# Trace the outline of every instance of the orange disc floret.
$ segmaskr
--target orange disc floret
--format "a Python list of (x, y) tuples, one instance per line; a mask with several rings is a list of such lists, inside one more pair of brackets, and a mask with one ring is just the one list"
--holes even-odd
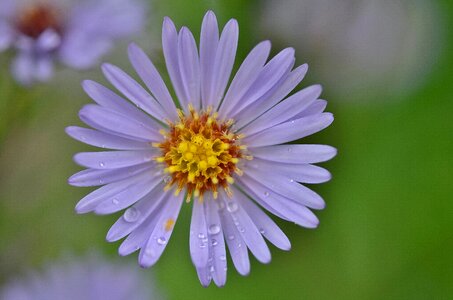
[(176, 185), (176, 194), (180, 193), (183, 188), (187, 188), (187, 198), (189, 202), (192, 196), (199, 197), (201, 202), (206, 191), (211, 191), (216, 199), (219, 185), (230, 195), (229, 184), (234, 184), (233, 173), (242, 174), (237, 165), (241, 158), (251, 158), (243, 155), (244, 146), (239, 145), (239, 141), (243, 136), (231, 132), (232, 120), (220, 122), (217, 118), (217, 113), (211, 113), (212, 109), (209, 108), (205, 111), (197, 112), (190, 105), (188, 117), (179, 110), (179, 123), (169, 122), (170, 130), (161, 132), (165, 139), (162, 143), (154, 144), (154, 146), (160, 148), (162, 152), (162, 156), (155, 158), (158, 162), (166, 164), (165, 171), (171, 175), (171, 180), (168, 181), (166, 188)]

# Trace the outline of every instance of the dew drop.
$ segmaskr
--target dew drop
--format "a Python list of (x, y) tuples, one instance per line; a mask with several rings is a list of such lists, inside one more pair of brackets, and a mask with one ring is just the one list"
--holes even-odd
[(259, 231), (261, 234), (265, 234), (265, 230), (262, 228), (260, 228)]
[(239, 232), (244, 233), (245, 231), (246, 230), (242, 227), (240, 227), (238, 228)]
[(106, 148), (106, 145), (102, 144), (101, 147), (102, 148)]
[(199, 245), (200, 248), (205, 248), (206, 247), (206, 243), (202, 242), (200, 242)]
[(218, 241), (216, 239), (212, 239), (211, 243), (212, 245), (213, 246), (214, 246), (218, 245)]
[(100, 167), (104, 167), (105, 165), (105, 163), (104, 162), (100, 162), (99, 165)]
[(292, 119), (291, 124), (294, 124), (296, 122), (293, 120)]
[(229, 235), (228, 238), (228, 240), (234, 240), (235, 238), (235, 236), (233, 235)]
[(86, 140), (86, 137), (84, 136), (80, 136), (80, 139), (84, 141)]
[(269, 196), (269, 192), (267, 191), (265, 191), (264, 194), (265, 197), (268, 197)]
[(123, 217), (126, 222), (133, 222), (137, 221), (140, 216), (140, 212), (137, 208), (133, 207), (132, 207), (128, 209), (127, 209), (124, 214)]
[(213, 273), (215, 272), (215, 270), (214, 266), (210, 266), (210, 272)]
[(294, 179), (290, 179), (290, 182), (293, 183), (294, 181)]
[(112, 202), (114, 205), (118, 205), (119, 204), (119, 200), (117, 198), (113, 198), (112, 201)]
[(236, 202), (230, 201), (232, 202), (228, 202), (227, 206), (227, 210), (231, 213), (236, 211), (238, 210), (238, 206)]
[(206, 238), (205, 234), (201, 233), (199, 233), (198, 236), (199, 239), (205, 239)]
[(241, 242), (240, 244), (239, 242), (237, 245), (238, 248), (241, 248), (242, 246)]
[(165, 237), (160, 237), (157, 239), (157, 243), (160, 245), (164, 245), (168, 242), (167, 241)]
[(216, 224), (213, 224), (209, 226), (208, 231), (210, 235), (215, 235), (219, 233), (220, 231), (220, 226)]
[(163, 183), (167, 183), (166, 184), (170, 182), (172, 178), (171, 176), (165, 176), (163, 181), (165, 182)]
[(104, 180), (100, 179), (99, 178), (99, 183), (100, 185), (104, 184)]
[(224, 255), (222, 255), (218, 258), (222, 261), (225, 261), (226, 260), (226, 256)]

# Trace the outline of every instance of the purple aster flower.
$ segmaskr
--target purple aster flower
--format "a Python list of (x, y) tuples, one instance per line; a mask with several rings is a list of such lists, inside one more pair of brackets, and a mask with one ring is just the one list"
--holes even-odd
[(332, 114), (323, 112), (327, 101), (319, 99), (322, 87), (314, 85), (288, 96), (303, 78), (307, 70), (307, 64), (295, 68), (294, 50), (287, 47), (267, 62), (271, 45), (267, 40), (254, 47), (243, 62), (227, 88), (235, 57), (239, 34), (236, 20), (230, 20), (219, 35), (216, 17), (213, 12), (208, 12), (203, 20), (199, 51), (191, 31), (185, 26), (178, 32), (169, 17), (164, 19), (162, 41), (166, 64), (180, 108), (178, 109), (156, 68), (142, 50), (134, 44), (130, 45), (128, 54), (132, 65), (148, 90), (116, 66), (104, 64), (102, 69), (106, 78), (123, 96), (93, 81), (85, 81), (82, 88), (98, 104), (88, 104), (78, 113), (82, 121), (93, 128), (67, 127), (67, 134), (89, 145), (115, 150), (110, 151), (78, 153), (74, 158), (77, 163), (88, 168), (72, 176), (68, 182), (75, 186), (102, 186), (82, 199), (75, 208), (78, 213), (110, 214), (126, 209), (107, 234), (107, 240), (111, 242), (126, 238), (119, 248), (119, 255), (128, 255), (140, 249), (138, 261), (142, 267), (149, 267), (155, 264), (165, 249), (184, 200), (192, 205), (192, 218), (190, 228), (190, 253), (202, 285), (208, 286), (212, 279), (219, 287), (226, 283), (226, 247), (228, 247), (234, 265), (240, 274), (245, 275), (251, 271), (247, 248), (260, 262), (268, 263), (272, 257), (264, 238), (282, 250), (290, 250), (290, 242), (285, 235), (259, 206), (281, 218), (309, 228), (317, 227), (319, 221), (310, 209), (323, 209), (325, 204), (320, 196), (300, 183), (321, 183), (329, 180), (331, 176), (327, 170), (311, 164), (329, 160), (337, 153), (331, 146), (286, 144), (317, 132), (329, 126), (333, 120)]
[(84, 0), (80, 1), (32, 0), (0, 0), (0, 51), (12, 48), (16, 50), (16, 56), (12, 63), (12, 74), (19, 83), (26, 85), (49, 80), (52, 76), (55, 62), (60, 62), (67, 66), (77, 69), (85, 69), (94, 65), (112, 46), (114, 41), (119, 38), (123, 38), (140, 31), (144, 24), (144, 6), (140, 0)]
[(153, 287), (153, 283), (143, 278), (138, 269), (127, 265), (110, 263), (95, 254), (86, 258), (80, 259), (72, 259), (65, 261), (57, 262), (47, 265), (43, 272), (36, 272), (30, 273), (28, 277), (11, 281), (4, 286), (0, 293), (0, 299), (7, 300), (33, 300), (37, 299), (48, 300), (78, 300), (82, 299), (87, 300), (118, 300), (133, 299), (139, 300), (162, 299)]

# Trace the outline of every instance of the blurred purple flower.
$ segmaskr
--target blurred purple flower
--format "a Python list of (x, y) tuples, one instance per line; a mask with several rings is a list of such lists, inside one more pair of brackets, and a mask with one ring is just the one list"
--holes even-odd
[(28, 85), (38, 82), (48, 81), (53, 75), (55, 62), (60, 62), (72, 68), (79, 69), (86, 69), (96, 64), (100, 57), (108, 52), (116, 39), (127, 37), (132, 34), (137, 33), (143, 28), (145, 17), (144, 4), (139, 0), (84, 0), (80, 1), (34, 0), (0, 0), (0, 51), (12, 48), (16, 50), (16, 56), (12, 63), (12, 74), (18, 82), (24, 85)]
[(63, 299), (68, 300), (123, 300), (130, 299), (139, 300), (162, 299), (155, 290), (152, 283), (144, 278), (138, 269), (122, 264), (112, 264), (102, 259), (101, 257), (93, 255), (82, 259), (71, 259), (67, 261), (56, 262), (47, 266), (43, 272), (33, 272), (26, 278), (13, 280), (3, 287), (0, 293), (0, 299), (5, 300), (33, 300), (37, 299), (54, 300), (59, 300)]
[(240, 274), (245, 275), (250, 271), (248, 248), (260, 262), (269, 263), (271, 255), (264, 238), (283, 250), (290, 250), (290, 242), (282, 231), (256, 204), (281, 218), (309, 228), (317, 227), (319, 221), (309, 208), (322, 209), (325, 204), (319, 195), (299, 183), (323, 183), (331, 178), (329, 171), (311, 164), (328, 160), (335, 156), (336, 150), (331, 146), (284, 144), (317, 132), (329, 126), (333, 120), (332, 114), (323, 112), (327, 101), (318, 99), (321, 93), (320, 85), (313, 85), (285, 98), (302, 80), (307, 70), (307, 64), (293, 69), (295, 61), (293, 48), (283, 50), (266, 63), (270, 50), (270, 41), (261, 42), (250, 52), (227, 88), (235, 58), (239, 32), (236, 20), (230, 20), (219, 35), (216, 16), (209, 11), (203, 20), (199, 53), (192, 33), (185, 26), (178, 32), (170, 18), (165, 18), (163, 25), (163, 47), (167, 68), (181, 108), (177, 109), (167, 88), (153, 64), (142, 50), (132, 43), (129, 48), (129, 59), (149, 91), (116, 66), (105, 64), (102, 69), (107, 80), (132, 103), (96, 82), (86, 81), (82, 84), (86, 92), (97, 104), (86, 105), (79, 113), (81, 120), (96, 130), (72, 126), (67, 128), (67, 133), (74, 138), (87, 144), (120, 151), (88, 152), (77, 154), (74, 158), (77, 163), (88, 168), (72, 176), (68, 182), (75, 186), (103, 186), (83, 198), (76, 206), (77, 213), (110, 214), (128, 208), (107, 233), (107, 240), (111, 242), (127, 237), (119, 248), (119, 255), (128, 255), (140, 249), (139, 264), (143, 267), (150, 267), (158, 261), (170, 238), (184, 198), (194, 204), (190, 232), (190, 253), (203, 287), (209, 285), (212, 278), (219, 287), (226, 283), (226, 243), (234, 264)]

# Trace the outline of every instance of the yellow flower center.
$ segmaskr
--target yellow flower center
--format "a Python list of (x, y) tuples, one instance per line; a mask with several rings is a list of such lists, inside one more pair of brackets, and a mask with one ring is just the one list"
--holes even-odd
[(187, 190), (187, 202), (194, 196), (202, 200), (203, 194), (207, 191), (212, 191), (215, 199), (217, 197), (219, 185), (226, 190), (227, 194), (232, 194), (228, 184), (234, 184), (233, 173), (243, 174), (237, 166), (241, 158), (251, 159), (251, 157), (244, 154), (245, 146), (239, 145), (239, 141), (243, 136), (231, 133), (232, 120), (221, 122), (217, 119), (217, 113), (211, 114), (211, 109), (197, 113), (191, 105), (190, 113), (187, 117), (179, 110), (179, 123), (169, 122), (170, 127), (169, 131), (164, 130), (160, 131), (164, 137), (164, 142), (153, 145), (161, 149), (162, 156), (155, 158), (157, 162), (166, 164), (165, 171), (171, 175), (166, 187), (168, 189), (173, 185), (177, 186), (175, 194), (179, 194), (185, 186)]

